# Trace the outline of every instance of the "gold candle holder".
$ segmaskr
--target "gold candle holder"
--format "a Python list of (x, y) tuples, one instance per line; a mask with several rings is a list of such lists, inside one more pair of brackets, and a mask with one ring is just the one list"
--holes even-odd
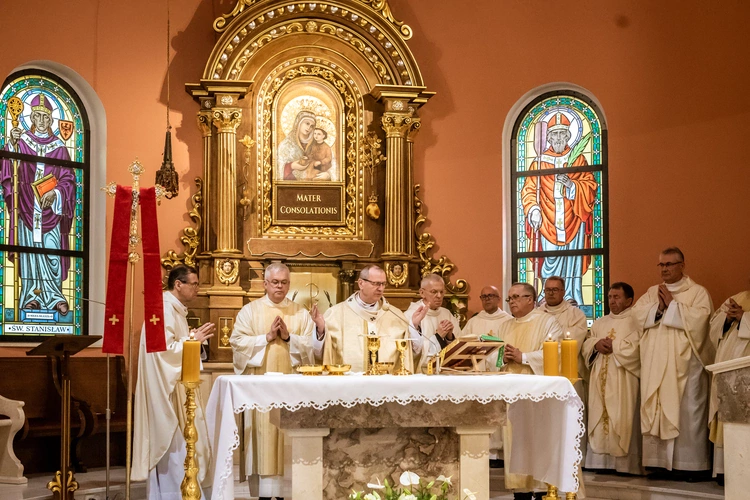
[(367, 335), (367, 349), (370, 354), (369, 363), (369, 367), (365, 375), (379, 375), (380, 373), (377, 366), (377, 354), (379, 350), (380, 346), (380, 337), (376, 335)]
[(577, 494), (573, 492), (567, 492), (566, 495), (566, 500), (577, 500)]
[(186, 422), (184, 432), (184, 436), (186, 443), (186, 456), (184, 464), (185, 475), (181, 485), (182, 500), (200, 500), (201, 496), (200, 486), (198, 481), (199, 465), (197, 460), (195, 443), (197, 442), (198, 436), (197, 429), (195, 425), (195, 415), (197, 406), (195, 396), (195, 391), (201, 382), (195, 381), (183, 381), (186, 393)]
[(395, 339), (396, 346), (399, 353), (400, 365), (400, 369), (393, 375), (410, 375), (413, 373), (405, 367), (405, 353), (408, 343), (411, 342), (411, 339)]
[(553, 486), (554, 485), (547, 484), (548, 488), (547, 494), (543, 496), (543, 500), (560, 500), (557, 487)]

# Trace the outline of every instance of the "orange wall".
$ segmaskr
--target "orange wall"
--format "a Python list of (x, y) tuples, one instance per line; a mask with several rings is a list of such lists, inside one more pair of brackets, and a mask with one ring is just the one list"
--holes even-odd
[[(451, 0), (390, 0), (395, 15), (415, 29), (411, 45), (429, 89), (438, 93), (422, 110), (423, 126), (415, 146), (416, 174), (427, 207), (428, 229), (438, 242), (436, 255), (446, 254), (458, 267), (454, 276), (468, 280), (472, 287), (470, 309), (479, 309), (478, 292), (484, 283), (503, 283), (502, 216), (502, 128), (510, 108), (528, 91), (549, 82), (567, 81), (589, 89), (601, 103), (609, 125), (611, 279), (633, 283), (638, 295), (659, 279), (655, 265), (660, 248), (676, 244), (687, 253), (687, 273), (708, 287), (717, 305), (730, 294), (747, 287), (750, 271), (748, 223), (742, 216), (749, 185), (741, 141), (749, 134), (750, 102), (744, 96), (750, 70), (750, 52), (743, 35), (750, 4), (726, 0), (717, 5), (702, 1), (592, 0), (562, 3), (545, 0), (475, 0), (461, 4)], [(33, 59), (47, 59), (69, 66), (87, 80), (100, 97), (107, 116), (107, 180), (129, 183), (126, 167), (137, 155), (147, 168), (146, 183), (160, 165), (165, 125), (166, 81), (166, 3), (153, 1), (105, 2), (82, 0), (73, 3), (32, 0), (4, 4), (0, 25), (6, 41), (0, 61), (0, 76)], [(187, 224), (194, 177), (201, 174), (201, 140), (195, 121), (196, 106), (182, 84), (197, 81), (215, 40), (212, 19), (230, 10), (234, 1), (171, 0), (171, 93), (174, 163), (181, 176), (181, 195), (159, 207), (161, 248), (183, 250), (178, 238)], [(111, 221), (111, 205), (108, 201), (108, 228)]]

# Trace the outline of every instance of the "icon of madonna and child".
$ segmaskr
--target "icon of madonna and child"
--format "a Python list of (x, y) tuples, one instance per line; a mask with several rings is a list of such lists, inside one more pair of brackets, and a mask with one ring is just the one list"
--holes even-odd
[(334, 123), (328, 118), (307, 110), (299, 110), (290, 128), (282, 126), (285, 136), (279, 144), (277, 152), (277, 180), (313, 182), (324, 181), (339, 181), (339, 177), (335, 146), (336, 138), (336, 129)]

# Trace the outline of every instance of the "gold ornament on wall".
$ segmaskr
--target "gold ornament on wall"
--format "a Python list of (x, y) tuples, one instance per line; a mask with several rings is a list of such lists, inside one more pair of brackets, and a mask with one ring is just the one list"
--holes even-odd
[(366, 208), (366, 214), (373, 220), (378, 220), (380, 216), (379, 198), (377, 194), (376, 173), (377, 168), (386, 158), (381, 152), (381, 147), (382, 141), (375, 132), (369, 132), (365, 138), (362, 148), (362, 162), (364, 167), (368, 170), (370, 179), (370, 188), (369, 203)]
[(385, 269), (388, 283), (398, 288), (406, 283), (408, 279), (408, 275), (409, 271), (408, 262), (397, 262), (393, 263), (387, 262), (385, 265)]
[(244, 138), (238, 141), (245, 147), (243, 162), (243, 172), (244, 182), (242, 190), (242, 196), (239, 202), (243, 209), (243, 213), (242, 217), (244, 222), (249, 216), (249, 209), (253, 199), (250, 198), (249, 179), (248, 169), (249, 167), (251, 156), (251, 148), (254, 146), (255, 142), (249, 135), (245, 135)]
[(220, 329), (219, 346), (221, 348), (231, 348), (230, 340), (230, 336), (233, 329), (233, 325), (234, 319), (230, 317), (219, 317), (219, 331)]
[(239, 259), (232, 259), (226, 258), (224, 259), (215, 261), (215, 271), (219, 282), (227, 286), (233, 284), (237, 281), (239, 274)]
[(198, 250), (200, 243), (200, 236), (202, 225), (201, 208), (203, 201), (202, 189), (203, 187), (203, 180), (199, 177), (195, 177), (195, 183), (198, 188), (197, 192), (191, 197), (192, 207), (188, 215), (196, 224), (195, 228), (189, 226), (183, 229), (183, 235), (179, 238), (185, 249), (181, 255), (172, 250), (168, 251), (166, 257), (161, 260), (162, 267), (169, 271), (178, 264), (182, 264), (194, 267), (196, 266), (195, 256)]

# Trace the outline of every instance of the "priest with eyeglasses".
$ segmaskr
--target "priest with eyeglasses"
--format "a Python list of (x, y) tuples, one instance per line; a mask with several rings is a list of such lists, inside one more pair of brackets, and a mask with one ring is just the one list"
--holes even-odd
[(478, 312), (468, 320), (461, 332), (461, 336), (472, 336), (491, 335), (496, 336), (502, 323), (511, 319), (512, 316), (499, 307), (501, 300), (501, 295), (497, 287), (493, 286), (485, 286), (481, 291), (479, 296), (482, 304), (483, 310)]
[(422, 307), (416, 311), (410, 323), (399, 309), (390, 305), (383, 295), (387, 284), (385, 271), (375, 265), (367, 265), (361, 270), (357, 283), (359, 289), (344, 301), (334, 305), (322, 315), (315, 305), (310, 312), (317, 327), (312, 342), (316, 358), (322, 360), (323, 364), (349, 364), (354, 372), (366, 372), (369, 361), (369, 353), (367, 349), (366, 336), (373, 335), (380, 337), (380, 347), (377, 353), (377, 362), (394, 362), (394, 371), (399, 369), (399, 355), (396, 345), (395, 339), (410, 339), (411, 348), (406, 349), (405, 368), (414, 372), (414, 357), (419, 355), (423, 348), (423, 339), (419, 325), (427, 313), (427, 307)]

